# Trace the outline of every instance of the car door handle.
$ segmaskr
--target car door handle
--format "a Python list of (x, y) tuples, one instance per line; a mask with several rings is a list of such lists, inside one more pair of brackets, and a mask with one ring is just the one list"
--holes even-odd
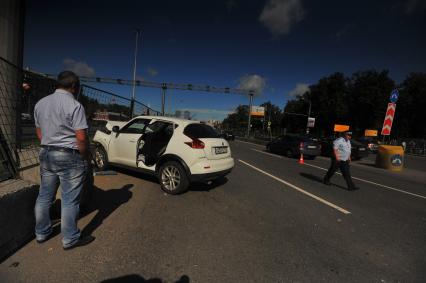
[(135, 140), (129, 140), (129, 142), (134, 143), (137, 141)]

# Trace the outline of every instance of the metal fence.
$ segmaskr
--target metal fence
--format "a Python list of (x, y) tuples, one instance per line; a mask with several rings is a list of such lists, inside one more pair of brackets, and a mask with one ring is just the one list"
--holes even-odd
[[(0, 57), (0, 181), (15, 176), (18, 171), (38, 165), (39, 142), (36, 136), (34, 120), (34, 107), (40, 99), (52, 93), (56, 87), (56, 81), (39, 74), (23, 70)], [(96, 129), (95, 121), (116, 120), (126, 121), (131, 119), (132, 100), (88, 85), (82, 85), (77, 100), (84, 106), (89, 126), (89, 137), (93, 136)], [(141, 102), (135, 100), (133, 108), (134, 115), (160, 115), (159, 111), (154, 110)]]

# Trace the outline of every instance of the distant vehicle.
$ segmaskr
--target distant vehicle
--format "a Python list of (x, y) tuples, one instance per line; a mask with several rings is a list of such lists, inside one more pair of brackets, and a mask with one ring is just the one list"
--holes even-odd
[(235, 140), (235, 136), (232, 131), (224, 131), (220, 133), (220, 136), (225, 139), (229, 141), (233, 141)]
[(377, 153), (379, 145), (379, 144), (376, 138), (370, 137), (362, 137), (356, 140), (358, 141), (368, 148), (368, 150), (372, 153)]
[(314, 159), (321, 154), (321, 145), (317, 139), (313, 137), (296, 135), (284, 135), (276, 138), (270, 142), (266, 146), (266, 150), (274, 153), (281, 154), (285, 155), (290, 158), (299, 157), (302, 151), (305, 159)]
[[(357, 141), (352, 139), (350, 142), (351, 142), (351, 160), (359, 160), (368, 156), (369, 152), (367, 147), (361, 143)], [(327, 137), (329, 138), (325, 138), (321, 139), (321, 155), (329, 157), (331, 157), (333, 153), (333, 141), (337, 138), (333, 137)]]
[(185, 192), (191, 182), (201, 182), (212, 181), (221, 178), (230, 173), (234, 166), (234, 161), (231, 155), (231, 150), (228, 142), (219, 136), (213, 128), (197, 121), (155, 116), (138, 116), (127, 122), (115, 122), (109, 121), (104, 128), (97, 131), (93, 139), (96, 146), (94, 155), (95, 163), (99, 169), (106, 169), (109, 164), (121, 166), (151, 174), (157, 177), (163, 190), (170, 194), (177, 194)]

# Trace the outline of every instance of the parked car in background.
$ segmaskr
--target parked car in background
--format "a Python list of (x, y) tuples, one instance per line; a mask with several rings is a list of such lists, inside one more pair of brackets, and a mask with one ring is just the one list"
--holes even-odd
[(223, 131), (219, 134), (220, 136), (221, 137), (229, 141), (231, 141), (235, 140), (235, 136), (233, 132), (231, 131)]
[(217, 132), (211, 127), (198, 121), (156, 116), (138, 116), (127, 122), (108, 122), (105, 127), (97, 131), (93, 140), (96, 146), (94, 157), (95, 163), (100, 170), (104, 169), (111, 164), (124, 167), (151, 174), (157, 177), (162, 189), (169, 194), (177, 194), (185, 192), (191, 182), (201, 182), (212, 181), (221, 178), (230, 173), (234, 165), (230, 147), (226, 140), (218, 136)]
[[(356, 140), (353, 139), (349, 142), (351, 142), (351, 159), (354, 160), (359, 160), (368, 156), (369, 152), (368, 153), (368, 148), (364, 145)], [(333, 153), (333, 141), (337, 138), (333, 137), (329, 137), (321, 139), (321, 155), (324, 156), (331, 157)]]
[(356, 140), (358, 141), (368, 148), (368, 150), (372, 153), (377, 153), (379, 145), (379, 144), (376, 138), (370, 137), (362, 137)]
[(313, 137), (308, 136), (296, 135), (292, 135), (283, 135), (276, 138), (270, 142), (266, 146), (266, 150), (272, 152), (272, 153), (283, 154), (290, 158), (299, 157), (302, 151), (305, 159), (314, 159), (321, 154), (321, 145), (317, 139)]

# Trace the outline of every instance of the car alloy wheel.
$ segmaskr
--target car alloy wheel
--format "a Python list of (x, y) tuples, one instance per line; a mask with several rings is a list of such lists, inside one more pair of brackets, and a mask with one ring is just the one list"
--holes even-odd
[(107, 162), (107, 157), (106, 153), (104, 149), (100, 147), (97, 147), (95, 151), (95, 160), (94, 160), (97, 167), (97, 168), (102, 170), (106, 169), (108, 161)]
[(169, 194), (177, 195), (183, 193), (187, 191), (189, 186), (189, 179), (187, 175), (185, 170), (179, 162), (173, 161), (168, 161), (161, 166), (158, 175), (158, 177), (162, 190)]
[(169, 165), (162, 170), (161, 179), (162, 184), (167, 190), (171, 191), (175, 191), (179, 186), (181, 182), (181, 176), (179, 171), (176, 167), (172, 165)]

